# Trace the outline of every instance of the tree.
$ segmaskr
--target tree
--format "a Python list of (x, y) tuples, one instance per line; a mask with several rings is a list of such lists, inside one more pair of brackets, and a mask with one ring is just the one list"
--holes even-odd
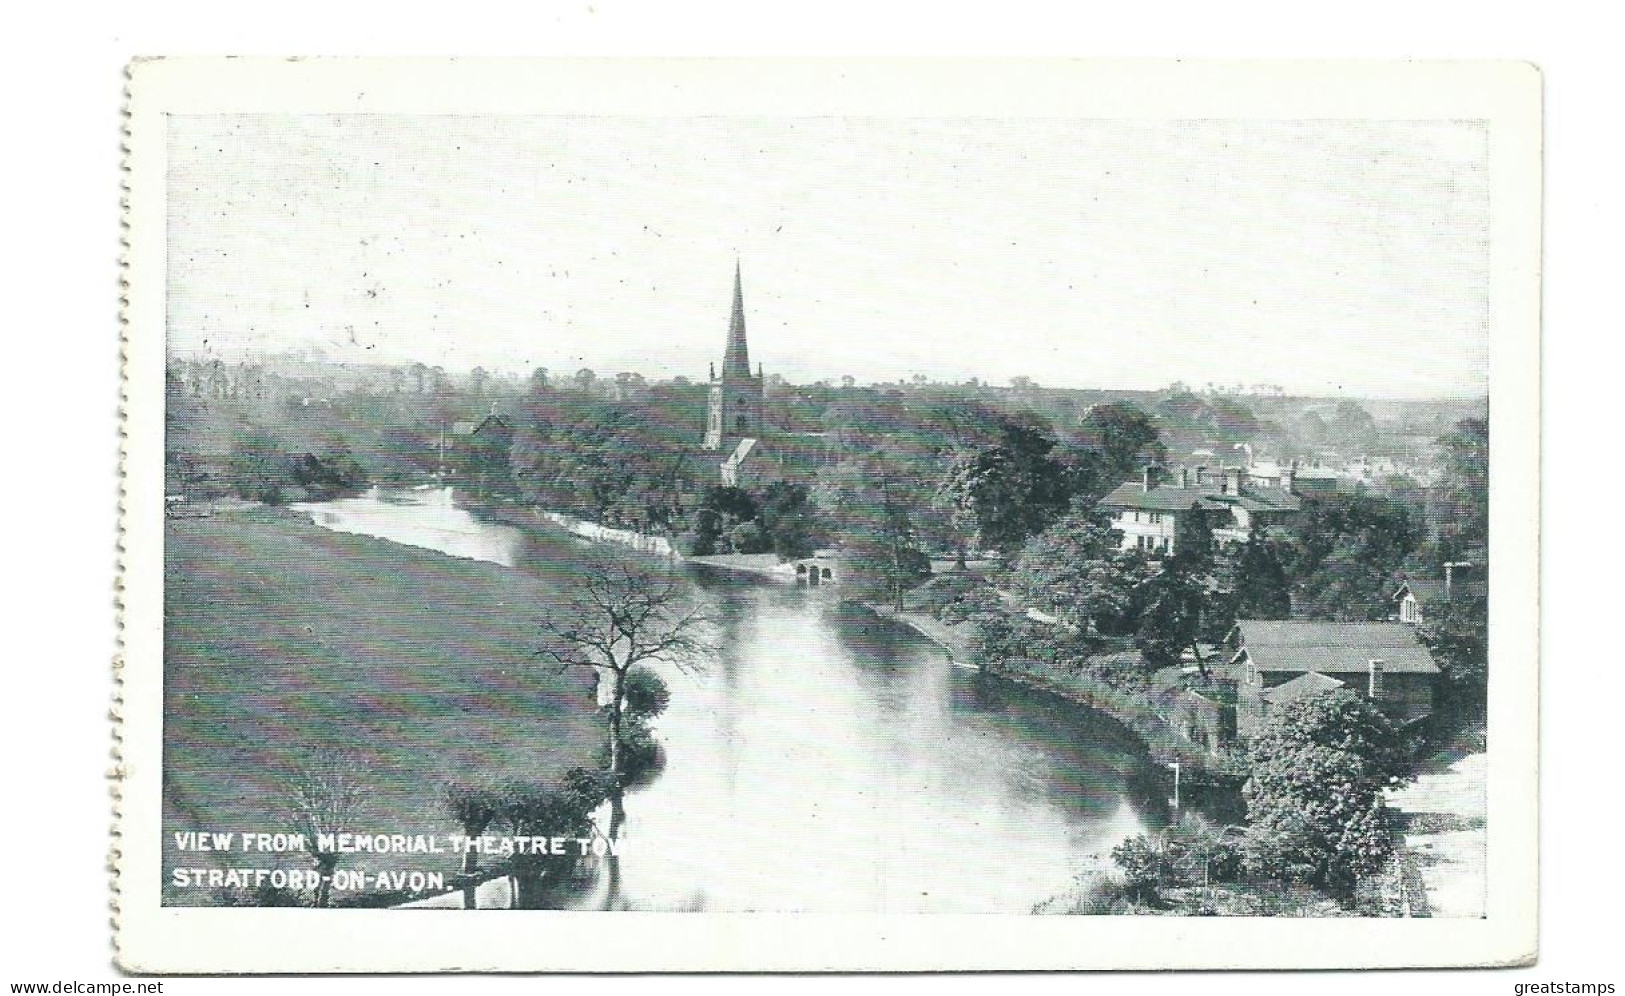
[(545, 640), (535, 655), (562, 668), (588, 668), (610, 683), (608, 702), (608, 771), (618, 785), (621, 776), (622, 728), (627, 699), (627, 678), (636, 667), (665, 662), (684, 670), (698, 667), (701, 656), (710, 649), (707, 619), (684, 578), (668, 567), (598, 556), (585, 559), (576, 570), (572, 588), (540, 622)]
[(1484, 595), (1456, 596), (1430, 607), (1419, 633), (1443, 671), (1443, 697), (1447, 704), (1458, 708), (1472, 718), (1482, 717), (1486, 702), (1488, 657), (1488, 604)]
[(1275, 545), (1261, 525), (1255, 523), (1246, 542), (1234, 559), (1234, 618), (1273, 620), (1290, 618), (1292, 605), (1289, 582)]
[(1489, 493), (1488, 472), (1489, 449), (1488, 424), (1485, 419), (1473, 418), (1459, 421), (1452, 430), (1439, 439), (1441, 477), (1434, 494), (1433, 515), (1438, 534), (1438, 556), (1442, 562), (1460, 559), (1470, 550), (1487, 546)]
[(782, 559), (787, 560), (809, 556), (814, 551), (817, 528), (810, 502), (809, 488), (803, 484), (775, 480), (765, 489), (759, 506), (758, 520), (769, 535), (773, 551)]
[(314, 497), (325, 500), (363, 487), (368, 479), (367, 473), (346, 449), (340, 447), (319, 457), (314, 454), (307, 453), (284, 464), (293, 482)]
[[(484, 834), (501, 813), (503, 798), (494, 788), (460, 782), (448, 782), (443, 787), (444, 806), (468, 838), (477, 838)], [(464, 851), (461, 871), (466, 876), (471, 876), (478, 870), (478, 851), (471, 846)], [(475, 908), (475, 886), (471, 883), (464, 888), (464, 907), (470, 909)]]
[(729, 532), (729, 540), (734, 552), (742, 554), (753, 554), (769, 552), (772, 546), (772, 540), (757, 522), (745, 522), (737, 525)]
[(1151, 905), (1159, 903), (1161, 887), (1177, 884), (1180, 880), (1180, 865), (1186, 858), (1183, 846), (1165, 834), (1151, 835), (1141, 834), (1125, 840), (1111, 851), (1112, 862), (1124, 873), (1126, 894), (1134, 901)]
[(1294, 699), (1274, 709), (1261, 730), (1247, 745), (1252, 775), (1247, 792), (1247, 820), (1269, 857), (1263, 870), (1277, 877), (1305, 879), (1347, 902), (1359, 878), (1379, 872), (1391, 853), (1391, 835), (1383, 814), (1382, 791), (1405, 780), (1406, 759), (1399, 735), (1377, 708), (1346, 688)]
[(730, 527), (737, 524), (755, 520), (758, 511), (755, 499), (746, 490), (733, 486), (713, 485), (708, 487), (702, 497), (700, 507), (714, 511), (722, 515), (722, 524)]
[(512, 455), (515, 434), (504, 419), (494, 417), (481, 423), (475, 432), (467, 438), (462, 449), (466, 472), (465, 478), (475, 496), (483, 498), (511, 492), (513, 487)]
[(1375, 421), (1366, 409), (1357, 402), (1346, 400), (1339, 402), (1326, 426), (1331, 442), (1347, 452), (1364, 452), (1369, 450), (1377, 439), (1378, 431)]
[(884, 594), (898, 611), (902, 610), (902, 592), (930, 574), (930, 560), (920, 548), (912, 506), (920, 490), (907, 474), (905, 461), (891, 447), (882, 447), (839, 464), (821, 487), (820, 499), (836, 529), (848, 575), (855, 588), (877, 595)]
[[(1069, 496), (1064, 467), (1050, 455), (1056, 443), (1046, 427), (1032, 419), (998, 416), (995, 426), (996, 441), (991, 445), (964, 451), (951, 463), (937, 490), (937, 501), (951, 510), (951, 519), (960, 538), (968, 536), (979, 546), (995, 548), (1010, 556), (1028, 537), (1040, 531), (1068, 508)], [(963, 561), (963, 540), (958, 547)]]
[(1119, 550), (1119, 536), (1098, 513), (1073, 513), (1026, 542), (1011, 581), (1025, 604), (1041, 607), (1065, 623), (1086, 630), (1120, 631), (1132, 612), (1135, 587), (1145, 578), (1143, 558)]
[(1216, 572), (1210, 515), (1218, 514), (1194, 507), (1177, 518), (1173, 556), (1163, 559), (1161, 567), (1139, 586), (1137, 602), (1138, 627), (1135, 640), (1147, 663), (1154, 667), (1177, 665), (1185, 648), (1192, 650), (1203, 679), (1209, 676), (1198, 642), (1215, 617), (1224, 617), (1231, 600), (1230, 593)]
[(1311, 499), (1304, 502), (1302, 518), (1294, 529), (1293, 540), (1280, 551), (1283, 564), (1293, 584), (1292, 596), (1296, 611), (1308, 618), (1354, 621), (1381, 620), (1389, 614), (1388, 583), (1422, 543), (1421, 525), (1403, 504), (1385, 496), (1354, 494)]
[[(561, 837), (573, 839), (584, 837), (596, 830), (591, 816), (610, 794), (614, 782), (603, 773), (577, 768), (568, 772), (559, 784), (511, 783), (497, 790), (498, 805), (493, 824), (508, 835), (533, 841)], [(527, 848), (515, 852), (508, 862), (513, 886), (513, 909), (538, 909), (546, 905), (542, 887), (547, 879), (572, 870), (580, 859), (579, 849), (568, 846), (564, 854)]]
[(1201, 657), (1197, 641), (1201, 634), (1205, 610), (1216, 588), (1213, 577), (1201, 569), (1196, 561), (1176, 556), (1167, 561), (1139, 587), (1138, 624), (1134, 639), (1147, 664), (1153, 667), (1177, 665), (1184, 650), (1190, 649), (1195, 653), (1203, 678), (1207, 677), (1206, 664)]
[(353, 830), (363, 817), (366, 794), (372, 784), (366, 763), (356, 753), (333, 748), (319, 748), (302, 752), (291, 760), (280, 778), (284, 805), (294, 825), (305, 835), (320, 882), (315, 898), (315, 906), (326, 907), (329, 903), (333, 875), (341, 858), (333, 836)]
[(292, 482), (288, 457), (269, 434), (261, 429), (253, 428), (238, 433), (233, 440), (229, 461), (233, 484), (241, 498), (278, 505), (283, 499), (282, 490)]
[(1156, 425), (1151, 417), (1132, 404), (1112, 403), (1093, 406), (1084, 415), (1077, 429), (1063, 441), (1060, 458), (1066, 469), (1069, 490), (1076, 500), (1091, 506), (1118, 484), (1134, 476), (1146, 465), (1164, 463), (1167, 455)]

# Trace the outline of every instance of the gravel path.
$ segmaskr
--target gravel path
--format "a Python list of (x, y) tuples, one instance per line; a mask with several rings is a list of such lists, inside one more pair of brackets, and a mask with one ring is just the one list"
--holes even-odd
[(1388, 795), (1388, 806), (1404, 814), (1408, 824), (1404, 836), (1405, 846), (1419, 866), (1432, 917), (1480, 917), (1484, 916), (1486, 875), (1485, 787), (1486, 757), (1482, 752), (1451, 758), (1455, 755), (1442, 756), (1439, 769), (1420, 775), (1413, 784)]

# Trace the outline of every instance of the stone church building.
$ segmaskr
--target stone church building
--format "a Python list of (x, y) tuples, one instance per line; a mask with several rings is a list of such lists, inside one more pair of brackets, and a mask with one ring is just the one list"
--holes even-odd
[(713, 365), (710, 378), (707, 423), (704, 448), (711, 451), (734, 450), (745, 440), (759, 437), (763, 428), (763, 375), (760, 366), (754, 374), (750, 370), (740, 270), (736, 262), (731, 320), (720, 376)]

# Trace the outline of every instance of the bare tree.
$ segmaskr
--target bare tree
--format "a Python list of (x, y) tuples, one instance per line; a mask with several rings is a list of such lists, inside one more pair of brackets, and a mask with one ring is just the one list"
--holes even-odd
[(316, 896), (316, 906), (328, 906), (332, 878), (340, 857), (331, 837), (353, 828), (361, 817), (369, 782), (367, 763), (352, 752), (334, 748), (318, 748), (303, 753), (292, 760), (281, 780), (285, 805), (294, 824), (306, 835), (320, 881)]
[(708, 620), (687, 579), (666, 565), (646, 564), (630, 557), (623, 560), (595, 557), (579, 566), (573, 592), (559, 601), (541, 623), (545, 642), (535, 655), (564, 668), (586, 668), (595, 671), (601, 681), (609, 680), (609, 774), (618, 781), (622, 773), (622, 719), (626, 707), (627, 677), (638, 666), (666, 662), (684, 670), (697, 669), (701, 656), (711, 649)]

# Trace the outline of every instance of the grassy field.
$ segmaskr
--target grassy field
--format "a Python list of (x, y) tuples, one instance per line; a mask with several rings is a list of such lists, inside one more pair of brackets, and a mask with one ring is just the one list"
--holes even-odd
[[(603, 737), (588, 673), (562, 674), (529, 662), (536, 621), (556, 583), (534, 575), (374, 539), (320, 530), (291, 512), (251, 511), (167, 522), (165, 561), (165, 889), (168, 902), (203, 903), (215, 898), (199, 890), (171, 888), (169, 869), (183, 857), (185, 867), (275, 866), (255, 854), (180, 854), (172, 835), (179, 830), (291, 831), (278, 772), (304, 748), (338, 748), (357, 759), (372, 786), (363, 809), (368, 832), (448, 834), (458, 829), (442, 812), (440, 783), (444, 778), (547, 779), (590, 761)], [(387, 868), (453, 871), (457, 858), (445, 856), (389, 857)], [(348, 858), (342, 866), (376, 870), (386, 866)], [(309, 867), (303, 860), (286, 859), (285, 867)]]

